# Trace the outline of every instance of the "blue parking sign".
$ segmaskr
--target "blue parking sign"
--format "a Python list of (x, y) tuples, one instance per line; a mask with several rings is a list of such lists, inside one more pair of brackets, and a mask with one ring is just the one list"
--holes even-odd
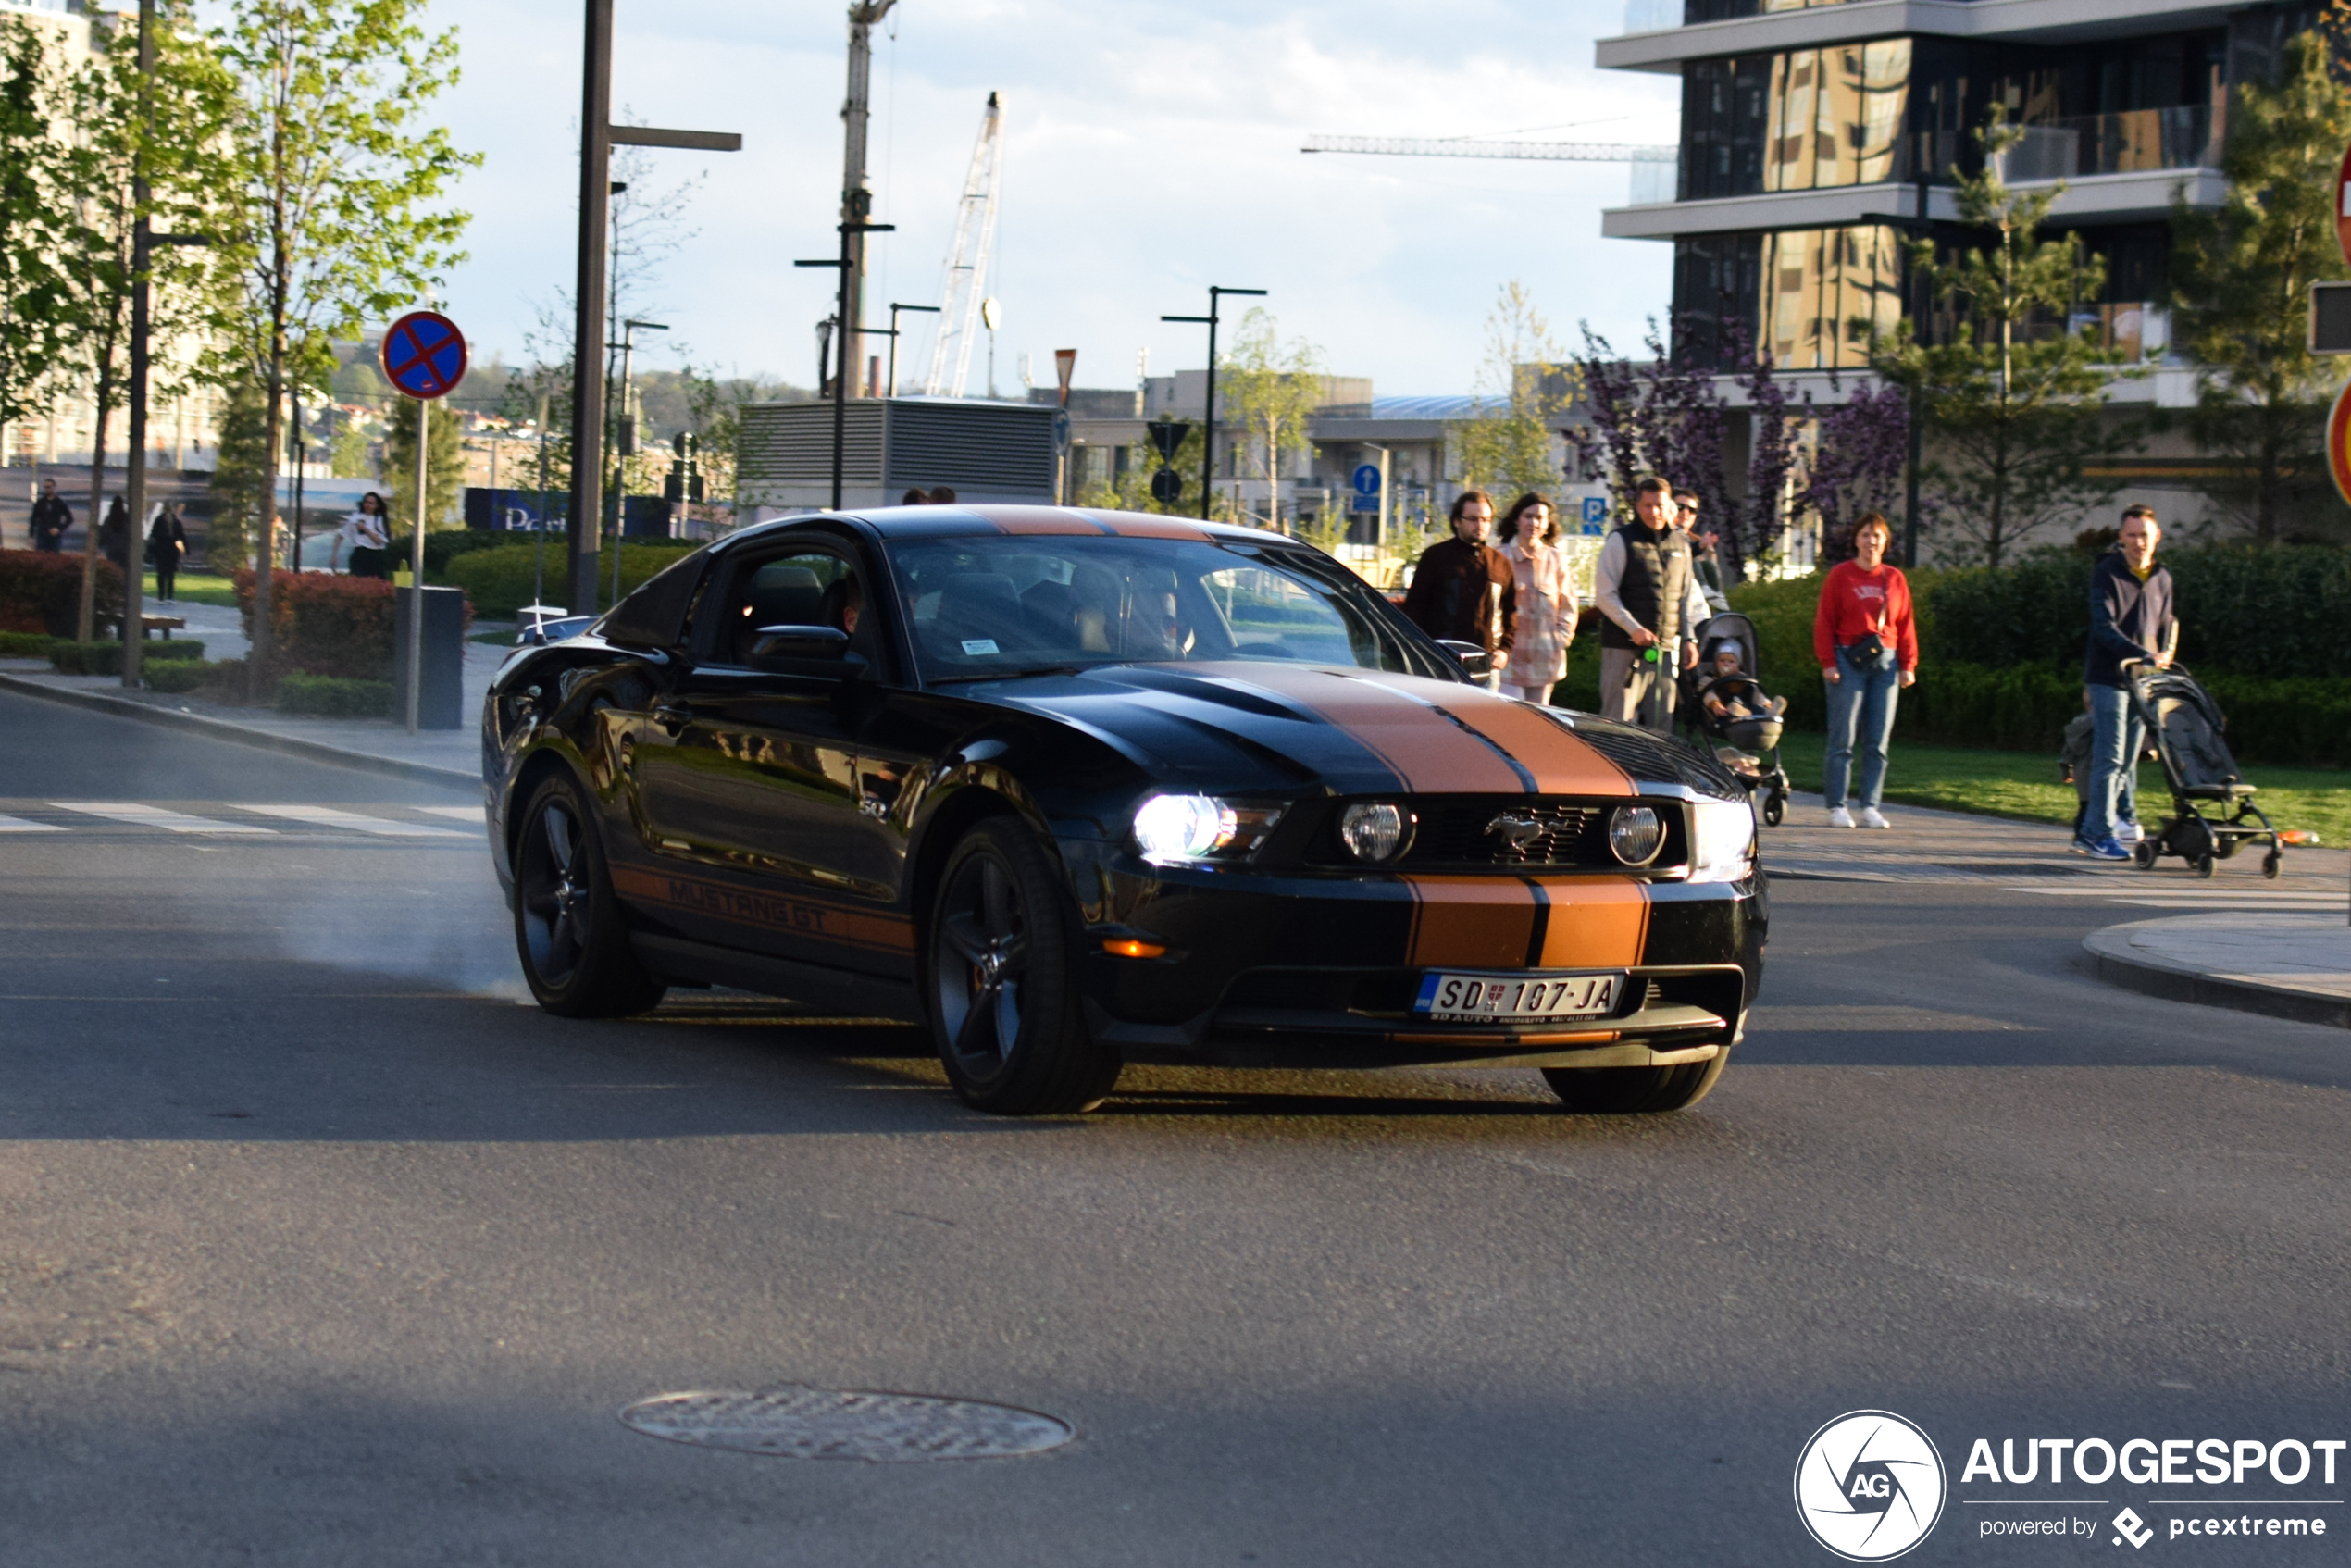
[(1608, 506), (1607, 498), (1599, 496), (1587, 496), (1582, 499), (1581, 507), (1582, 513), (1580, 533), (1586, 536), (1598, 536), (1605, 533)]

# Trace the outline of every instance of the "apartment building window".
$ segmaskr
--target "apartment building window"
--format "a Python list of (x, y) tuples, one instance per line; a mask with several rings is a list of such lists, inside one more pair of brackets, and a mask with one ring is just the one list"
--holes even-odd
[(1891, 338), (1901, 317), (1902, 258), (1896, 230), (1875, 225), (1784, 232), (1760, 236), (1758, 267), (1761, 287), (1758, 334), (1780, 367), (1790, 369), (1859, 368), (1868, 365), (1873, 339)]
[(1733, 367), (1744, 348), (1754, 343), (1759, 295), (1759, 271), (1763, 236), (1750, 233), (1684, 236), (1675, 241), (1673, 313), (1673, 350), (1701, 365), (1720, 369)]
[(1689, 62), (1685, 68), (1680, 197), (1687, 200), (1843, 186), (1901, 178), (1900, 155), (1911, 60), (1911, 41), (1897, 39), (1820, 49)]
[(1771, 56), (1691, 61), (1685, 68), (1679, 199), (1691, 200), (1754, 194), (1762, 189), (1762, 161)]

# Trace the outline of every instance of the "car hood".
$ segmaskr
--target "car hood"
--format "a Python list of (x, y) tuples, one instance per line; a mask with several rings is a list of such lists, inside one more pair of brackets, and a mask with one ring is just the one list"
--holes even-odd
[(964, 694), (989, 703), (1046, 716), (1087, 732), (1129, 756), (1159, 783), (1228, 792), (1326, 790), (1334, 793), (1515, 793), (1601, 796), (1639, 794), (1645, 786), (1683, 785), (1706, 794), (1738, 797), (1737, 785), (1710, 759), (1680, 742), (1588, 715), (1528, 704), (1463, 683), (1362, 669), (1256, 662), (1103, 666), (1075, 674), (1032, 677), (968, 687)]

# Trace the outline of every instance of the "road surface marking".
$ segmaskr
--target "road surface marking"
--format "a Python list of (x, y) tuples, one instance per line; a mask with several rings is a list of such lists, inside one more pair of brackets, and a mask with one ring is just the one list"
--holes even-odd
[(353, 830), (380, 836), (420, 838), (463, 839), (467, 836), (448, 828), (365, 815), (321, 805), (297, 804), (267, 804), (238, 803), (238, 809), (316, 826)]
[(479, 824), (485, 821), (484, 808), (479, 804), (467, 806), (450, 806), (424, 805), (412, 808), (423, 813)]
[(35, 832), (66, 831), (62, 826), (37, 822), (11, 816), (0, 815), (0, 832)]
[(143, 827), (158, 828), (182, 833), (274, 836), (277, 830), (249, 825), (222, 822), (135, 803), (54, 802), (46, 803), (55, 808), (105, 817)]

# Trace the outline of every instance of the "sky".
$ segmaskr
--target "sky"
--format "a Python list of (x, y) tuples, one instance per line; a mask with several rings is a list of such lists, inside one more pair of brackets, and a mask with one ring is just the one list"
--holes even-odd
[[(1669, 247), (1598, 237), (1600, 208), (1626, 201), (1626, 165), (1300, 155), (1307, 132), (1670, 143), (1675, 139), (1677, 80), (1594, 68), (1593, 40), (1622, 30), (1619, 0), (902, 0), (876, 31), (870, 166), (877, 219), (899, 227), (875, 241), (867, 323), (881, 327), (889, 301), (937, 304), (963, 180), (989, 92), (1003, 93), (1008, 130), (995, 276), (998, 390), (1020, 396), (1020, 356), (1050, 385), (1054, 349), (1076, 347), (1079, 386), (1132, 386), (1141, 349), (1154, 375), (1204, 363), (1202, 329), (1161, 323), (1162, 313), (1201, 314), (1209, 283), (1263, 288), (1284, 336), (1315, 344), (1333, 373), (1373, 377), (1379, 396), (1474, 391), (1486, 317), (1501, 284), (1522, 280), (1565, 343), (1582, 319), (1625, 345), (1669, 303)], [(815, 380), (815, 323), (829, 312), (832, 273), (790, 263), (835, 252), (846, 51), (845, 0), (703, 0), (693, 6), (617, 0), (614, 102), (641, 124), (741, 132), (742, 153), (652, 152), (655, 184), (703, 177), (637, 310), (674, 330), (640, 352), (641, 365)], [(554, 306), (575, 267), (580, 6), (541, 0), (434, 0), (432, 24), (459, 27), (464, 73), (429, 109), (484, 161), (454, 197), (473, 214), (466, 261), (449, 276), (443, 303), (484, 358), (524, 359), (526, 332)], [(927, 358), (919, 316), (902, 349), (902, 370)], [(984, 350), (969, 390), (985, 391)]]

